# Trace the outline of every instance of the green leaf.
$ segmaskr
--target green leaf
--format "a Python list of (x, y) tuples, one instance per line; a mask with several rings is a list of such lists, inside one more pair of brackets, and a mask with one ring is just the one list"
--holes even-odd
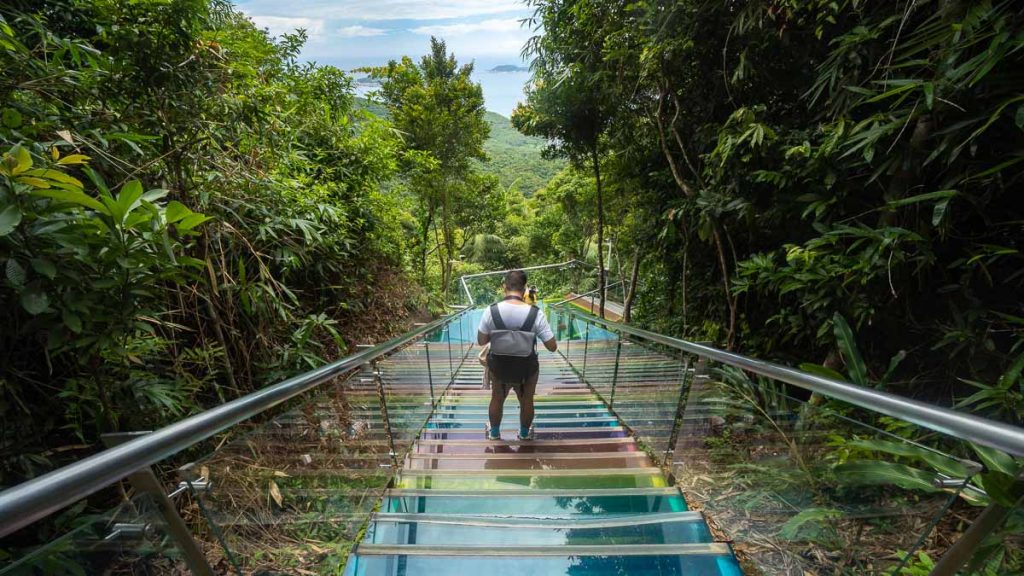
[(945, 199), (935, 204), (933, 211), (932, 220), (932, 226), (938, 226), (942, 221), (946, 212), (949, 203), (949, 199)]
[(1024, 130), (1024, 103), (1017, 109), (1015, 116), (1015, 124), (1019, 129)]
[(207, 221), (212, 219), (211, 217), (197, 213), (192, 213), (187, 216), (177, 223), (176, 226), (179, 232), (186, 232)]
[(903, 442), (897, 442), (875, 439), (859, 439), (850, 441), (848, 445), (858, 447), (866, 450), (878, 452), (924, 461), (937, 471), (955, 478), (966, 478), (970, 473), (966, 466), (957, 460), (918, 446)]
[(49, 310), (49, 299), (46, 293), (41, 290), (33, 288), (26, 291), (21, 294), (20, 301), (26, 311), (33, 315), (37, 315)]
[(24, 148), (20, 146), (16, 146), (11, 152), (16, 161), (16, 163), (12, 171), (11, 175), (17, 175), (31, 168), (33, 164), (33, 161), (29, 152)]
[(866, 366), (859, 352), (853, 332), (843, 316), (837, 311), (833, 317), (834, 336), (849, 373), (850, 380), (856, 384), (867, 386), (871, 385), (868, 379)]
[(832, 369), (825, 366), (808, 363), (803, 363), (799, 365), (800, 369), (811, 374), (840, 381), (846, 381), (847, 379), (844, 375)]
[(17, 260), (11, 258), (7, 260), (6, 267), (6, 276), (11, 285), (15, 287), (23, 287), (27, 280), (26, 271)]
[(190, 209), (180, 202), (175, 200), (168, 203), (165, 209), (165, 219), (168, 224), (174, 223), (179, 221), (193, 213)]
[(20, 210), (17, 205), (12, 204), (0, 212), (0, 236), (5, 236), (13, 232), (21, 221), (22, 215)]
[(958, 190), (939, 190), (887, 202), (887, 206), (892, 207), (899, 207), (934, 200), (947, 200), (958, 194)]
[(119, 221), (121, 220), (139, 205), (144, 192), (140, 181), (133, 180), (126, 183), (121, 189), (116, 200), (120, 215)]
[[(820, 508), (810, 508), (802, 511), (788, 520), (780, 527), (779, 534), (780, 537), (787, 540), (798, 540), (804, 535), (811, 538), (821, 530), (820, 523), (826, 520), (842, 517), (842, 512), (836, 509)], [(807, 530), (807, 524), (813, 525), (813, 530)]]
[(1015, 476), (1020, 473), (1024, 464), (1020, 464), (1012, 457), (1007, 454), (996, 449), (972, 443), (971, 446), (987, 469), (997, 471), (1007, 475)]
[(170, 191), (166, 189), (151, 189), (146, 192), (142, 197), (143, 201), (152, 203), (165, 197)]
[(42, 258), (33, 258), (30, 262), (34, 270), (40, 274), (50, 279), (54, 279), (56, 276), (57, 270), (55, 265), (49, 260)]
[(838, 465), (835, 470), (838, 478), (843, 483), (855, 485), (893, 485), (906, 489), (928, 492), (936, 492), (940, 490), (933, 484), (934, 474), (929, 472), (901, 464), (879, 461), (857, 460)]
[(69, 310), (65, 309), (62, 312), (62, 318), (65, 325), (73, 332), (77, 334), (82, 332), (83, 327), (81, 319), (75, 314)]
[(18, 129), (22, 124), (23, 119), (20, 112), (11, 108), (5, 108), (0, 115), (0, 119), (5, 127), (12, 129)]
[(94, 198), (82, 192), (68, 190), (54, 189), (40, 190), (33, 191), (34, 195), (50, 198), (62, 202), (66, 202), (75, 204), (95, 210), (105, 215), (110, 215), (110, 211), (100, 202)]

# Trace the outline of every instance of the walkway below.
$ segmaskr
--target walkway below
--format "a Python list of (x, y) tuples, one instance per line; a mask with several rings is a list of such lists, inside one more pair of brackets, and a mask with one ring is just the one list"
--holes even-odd
[(542, 352), (534, 441), (515, 441), (518, 424), (518, 405), (512, 393), (507, 403), (500, 442), (483, 439), (490, 391), (481, 389), (481, 366), (467, 361), (408, 455), (392, 489), (388, 490), (363, 539), (350, 558), (346, 572), (347, 576), (464, 575), (589, 575), (740, 576), (741, 572), (728, 544), (715, 542), (701, 514), (689, 511), (680, 490), (673, 487), (606, 407), (578, 378), (560, 356)]

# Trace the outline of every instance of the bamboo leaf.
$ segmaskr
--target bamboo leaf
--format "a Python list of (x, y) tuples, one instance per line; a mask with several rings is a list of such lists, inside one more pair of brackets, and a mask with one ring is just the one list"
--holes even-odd
[(834, 334), (836, 341), (849, 373), (850, 380), (855, 383), (864, 386), (870, 385), (866, 366), (861, 356), (852, 330), (842, 315), (838, 312), (833, 315)]

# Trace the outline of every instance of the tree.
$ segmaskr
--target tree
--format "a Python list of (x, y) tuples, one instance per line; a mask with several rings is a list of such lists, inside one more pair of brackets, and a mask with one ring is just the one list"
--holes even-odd
[(466, 206), (487, 208), (497, 188), (495, 178), (479, 176), (472, 160), (486, 160), (483, 145), (490, 131), (485, 115), (482, 87), (471, 79), (473, 64), (459, 65), (454, 54), (448, 54), (444, 41), (431, 37), (430, 52), (417, 65), (408, 56), (372, 71), (373, 76), (383, 80), (379, 94), (404, 142), (405, 174), (416, 198), (420, 237), (420, 274), (422, 282), (426, 282), (431, 229), (442, 238), (435, 243), (441, 273), (440, 292), (446, 301), (452, 278), (453, 263), (464, 241), (461, 229), (480, 222), (479, 215)]
[[(603, 318), (606, 298), (607, 274), (604, 258), (604, 190), (601, 167), (602, 152), (601, 143), (615, 104), (604, 87), (605, 79), (600, 66), (600, 53), (593, 43), (587, 41), (589, 20), (558, 17), (563, 7), (545, 2), (532, 2), (536, 7), (535, 19), (544, 26), (544, 34), (533, 39), (524, 49), (524, 55), (532, 57), (533, 82), (528, 86), (526, 103), (517, 105), (512, 116), (513, 125), (524, 134), (544, 137), (550, 141), (549, 154), (565, 156), (577, 167), (588, 165), (594, 177), (596, 192), (597, 235), (600, 303), (599, 313)], [(587, 6), (598, 6), (594, 4), (580, 3)]]

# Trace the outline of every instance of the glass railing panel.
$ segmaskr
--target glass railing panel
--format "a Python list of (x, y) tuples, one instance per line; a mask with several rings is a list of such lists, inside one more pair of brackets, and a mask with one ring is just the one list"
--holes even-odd
[(676, 353), (658, 350), (634, 339), (623, 339), (617, 344), (618, 370), (614, 383), (613, 408), (625, 425), (630, 427), (645, 447), (660, 458), (668, 451), (680, 397), (688, 383), (690, 377), (689, 362)]
[(148, 495), (140, 495), (103, 514), (78, 516), (74, 521), (76, 527), (69, 532), (30, 552), (17, 551), (20, 557), (16, 562), (6, 565), (0, 564), (0, 576), (75, 576), (87, 574), (168, 574), (187, 573), (187, 567), (180, 549), (169, 535), (153, 501)]
[[(382, 416), (380, 397), (373, 365), (369, 363), (348, 379), (326, 387), (324, 392), (233, 440), (189, 467), (188, 474), (204, 481), (188, 493), (193, 502), (189, 511), (196, 531), (207, 546), (212, 563), (242, 573), (290, 573), (319, 570), (333, 566), (340, 570), (372, 511), (394, 474), (391, 441)], [(401, 356), (383, 370), (387, 378), (402, 379), (406, 358)], [(402, 411), (399, 400), (395, 400), (396, 410)]]
[(585, 322), (584, 331), (584, 341), (585, 353), (572, 360), (573, 366), (582, 374), (589, 385), (606, 403), (613, 405), (614, 387), (621, 366), (618, 362), (618, 356), (621, 350), (620, 340), (617, 334)]
[(399, 462), (408, 451), (433, 410), (432, 398), (435, 394), (425, 360), (425, 352), (423, 344), (416, 342), (378, 362), (377, 367), (384, 399), (397, 458)]
[(815, 395), (788, 385), (749, 375), (737, 369), (695, 361), (694, 378), (673, 460), (673, 472), (692, 503), (698, 502), (715, 524), (737, 542), (768, 542), (768, 546), (739, 547), (754, 564), (767, 572), (794, 570), (816, 573), (896, 574), (928, 574), (930, 564), (943, 554), (964, 523), (979, 514), (984, 496), (978, 489), (978, 456), (968, 443), (924, 430), (915, 425)]

